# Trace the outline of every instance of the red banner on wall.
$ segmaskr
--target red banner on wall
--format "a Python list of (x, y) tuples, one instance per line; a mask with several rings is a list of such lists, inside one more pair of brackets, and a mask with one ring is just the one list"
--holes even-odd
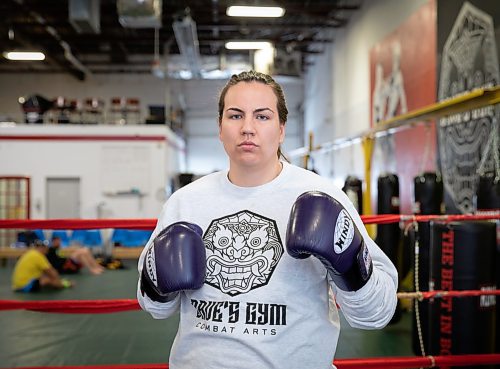
[[(371, 126), (391, 118), (436, 102), (436, 2), (431, 0), (414, 13), (395, 30), (373, 47), (370, 52), (370, 68)], [(413, 178), (422, 171), (435, 171), (436, 165), (435, 155), (436, 147), (435, 128), (433, 124), (427, 128), (422, 126), (400, 131), (392, 135), (377, 140), (372, 165), (372, 188), (376, 188), (376, 182), (379, 175), (385, 172), (392, 172), (398, 175), (400, 186), (401, 209), (403, 213), (411, 213)]]

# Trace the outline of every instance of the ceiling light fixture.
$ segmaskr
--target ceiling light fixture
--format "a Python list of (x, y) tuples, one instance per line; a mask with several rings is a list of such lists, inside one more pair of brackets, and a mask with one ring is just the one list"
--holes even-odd
[(227, 8), (226, 13), (228, 16), (241, 17), (281, 17), (285, 14), (285, 10), (281, 7), (261, 6), (231, 6)]
[(12, 51), (8, 52), (4, 52), (3, 55), (6, 59), (17, 61), (41, 61), (45, 59), (45, 57), (44, 53), (40, 52), (36, 52), (32, 51), (28, 52), (15, 51)]
[(265, 41), (229, 41), (225, 43), (226, 50), (227, 49), (234, 50), (254, 50), (271, 48), (272, 46), (273, 45), (269, 42)]

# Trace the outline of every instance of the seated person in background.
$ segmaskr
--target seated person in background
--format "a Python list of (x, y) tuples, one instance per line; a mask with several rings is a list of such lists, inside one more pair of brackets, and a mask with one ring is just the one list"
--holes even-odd
[(61, 245), (61, 240), (59, 236), (54, 236), (51, 241), (52, 241), (47, 254), (47, 258), (54, 268), (61, 274), (73, 274), (78, 273), (81, 268), (85, 267), (94, 275), (99, 275), (106, 269), (98, 263), (88, 248), (83, 247), (73, 248), (74, 247), (68, 249), (69, 253), (69, 258), (61, 257), (59, 253)]
[(15, 265), (12, 277), (12, 289), (17, 292), (35, 292), (44, 287), (48, 287), (58, 289), (68, 288), (73, 286), (73, 282), (61, 278), (57, 270), (52, 267), (46, 256), (49, 248), (47, 243), (37, 239), (32, 247), (19, 258)]

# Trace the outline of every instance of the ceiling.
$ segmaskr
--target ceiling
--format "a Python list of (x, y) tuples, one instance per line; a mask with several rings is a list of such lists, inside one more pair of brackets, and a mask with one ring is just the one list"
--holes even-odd
[[(224, 45), (227, 40), (270, 40), (276, 49), (275, 74), (299, 75), (310, 66), (310, 56), (323, 52), (326, 44), (334, 41), (335, 30), (346, 26), (351, 15), (360, 8), (361, 0), (274, 0), (272, 5), (284, 6), (286, 13), (282, 18), (236, 18), (225, 15), (228, 5), (241, 5), (241, 1), (229, 0), (118, 0), (0, 0), (0, 13), (7, 17), (0, 24), (0, 73), (67, 73), (82, 81), (91, 74), (114, 73), (156, 73), (160, 76), (167, 74), (172, 77), (212, 77), (232, 68), (252, 66), (254, 51), (226, 50)], [(152, 5), (156, 2), (161, 5), (154, 20), (160, 27), (156, 32), (151, 23), (138, 27), (134, 20), (141, 19), (151, 22), (151, 17), (136, 18), (125, 5), (140, 2)], [(37, 49), (45, 52), (46, 60), (39, 62), (13, 62), (1, 56), (2, 52), (12, 49)], [(180, 36), (175, 34), (173, 24), (188, 24), (190, 17), (195, 28), (199, 49), (194, 51), (182, 43)], [(78, 14), (82, 3), (86, 6), (93, 6), (90, 18), (82, 21)]]

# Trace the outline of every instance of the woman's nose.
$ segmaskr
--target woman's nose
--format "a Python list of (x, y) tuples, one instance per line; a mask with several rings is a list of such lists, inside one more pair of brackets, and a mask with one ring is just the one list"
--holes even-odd
[(244, 117), (243, 123), (241, 129), (242, 134), (245, 135), (254, 135), (255, 133), (255, 128), (254, 123), (252, 117), (246, 117), (245, 119)]

